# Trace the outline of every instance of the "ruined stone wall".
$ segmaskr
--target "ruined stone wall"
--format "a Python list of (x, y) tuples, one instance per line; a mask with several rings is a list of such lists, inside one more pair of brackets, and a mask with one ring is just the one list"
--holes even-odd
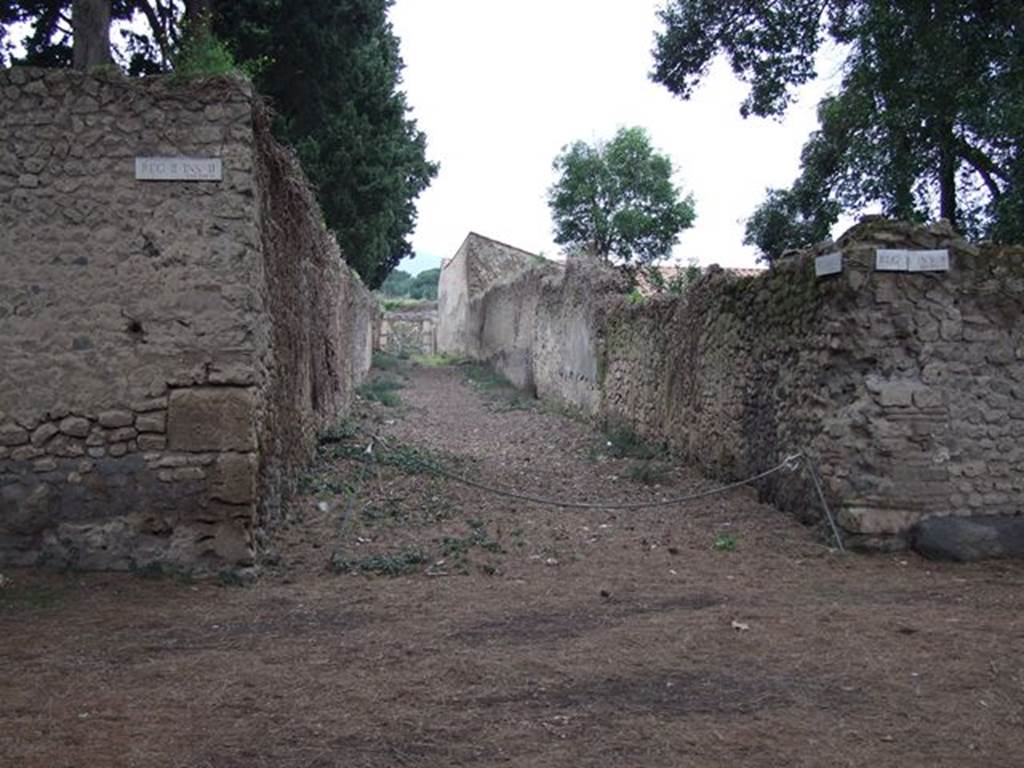
[[(280, 512), (288, 468), (309, 455), (316, 427), (344, 408), (369, 354), (369, 295), (341, 262), (293, 160), (272, 144), (261, 109), (246, 82), (226, 79), (178, 88), (162, 77), (139, 80), (18, 67), (0, 74), (0, 361), (0, 563), (46, 563), (86, 568), (130, 568), (168, 565), (200, 570), (252, 562), (261, 530)], [(136, 156), (216, 157), (223, 162), (223, 181), (136, 181), (133, 167)]]
[(538, 306), (543, 294), (558, 293), (565, 274), (561, 265), (549, 262), (495, 285), (477, 300), (476, 314), (482, 319), (478, 357), (491, 363), (501, 374), (518, 387), (536, 395), (537, 387), (534, 366), (534, 353)]
[(422, 355), (434, 355), (438, 353), (437, 336), (437, 322), (438, 318), (437, 303), (428, 301), (384, 310), (381, 316), (377, 348), (390, 354), (404, 356), (415, 354)]
[[(939, 224), (927, 229), (873, 219), (852, 229), (837, 243), (788, 258), (760, 277), (737, 277), (713, 268), (680, 298), (657, 298), (636, 305), (614, 291), (594, 289), (595, 276), (570, 269), (560, 286), (538, 284), (531, 362), (540, 395), (565, 399), (609, 422), (626, 425), (650, 439), (661, 440), (717, 478), (735, 480), (774, 466), (791, 452), (805, 451), (819, 467), (827, 493), (851, 544), (875, 548), (902, 548), (914, 523), (933, 515), (1018, 515), (1024, 507), (1024, 270), (1024, 248), (973, 247)], [(948, 249), (950, 272), (888, 272), (876, 270), (877, 249)], [(770, 500), (811, 520), (821, 513), (805, 475), (774, 475), (762, 488)], [(841, 273), (817, 278), (814, 258), (827, 250), (843, 254)], [(506, 313), (508, 286), (495, 295), (497, 315)], [(491, 296), (482, 299), (486, 317)]]

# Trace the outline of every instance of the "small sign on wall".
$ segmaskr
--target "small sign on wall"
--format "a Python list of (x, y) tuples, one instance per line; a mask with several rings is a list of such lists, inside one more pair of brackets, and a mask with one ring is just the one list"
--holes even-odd
[(135, 157), (135, 180), (154, 181), (221, 181), (223, 177), (222, 160), (218, 158), (163, 157)]
[(815, 262), (815, 271), (817, 277), (835, 274), (842, 272), (842, 252), (833, 252), (816, 257)]
[(914, 272), (937, 271), (950, 271), (949, 250), (900, 250), (876, 249), (876, 271), (901, 271)]

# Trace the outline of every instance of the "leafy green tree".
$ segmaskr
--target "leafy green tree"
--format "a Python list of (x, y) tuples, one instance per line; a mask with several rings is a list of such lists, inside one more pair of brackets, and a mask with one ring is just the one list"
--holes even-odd
[(389, 297), (400, 297), (407, 296), (413, 278), (411, 274), (401, 269), (394, 269), (382, 283), (379, 289), (382, 294)]
[[(806, 144), (792, 199), (768, 198), (755, 229), (788, 210), (798, 212), (792, 235), (802, 238), (810, 221), (817, 227), (840, 211), (878, 204), (887, 215), (914, 220), (940, 215), (970, 234), (1024, 240), (1021, 209), (1024, 170), (1024, 5), (1017, 0), (784, 0), (773, 3), (670, 0), (660, 14), (663, 27), (656, 38), (654, 79), (685, 99), (691, 95), (716, 54), (725, 54), (737, 74), (751, 85), (740, 113), (764, 116), (781, 114), (790, 102), (793, 88), (815, 77), (814, 56), (826, 37), (845, 47), (846, 55), (841, 89), (819, 106), (819, 128)], [(804, 199), (812, 191), (835, 204), (809, 213)]]
[(627, 264), (634, 262), (644, 264), (666, 257), (682, 231), (692, 225), (695, 215), (692, 196), (682, 196), (672, 179), (673, 171), (671, 159), (653, 150), (648, 134), (642, 127), (621, 128), (612, 140), (591, 145), (581, 141), (565, 147), (555, 160), (553, 166), (560, 176), (549, 192), (548, 200), (555, 226), (555, 242), (606, 259), (616, 258)]
[(789, 248), (799, 248), (819, 242), (828, 236), (831, 224), (828, 220), (818, 220), (804, 215), (796, 194), (791, 190), (769, 188), (766, 199), (746, 222), (744, 244), (757, 246), (761, 260), (771, 263)]
[(422, 271), (411, 281), (408, 294), (411, 298), (425, 300), (436, 300), (438, 295), (438, 283), (441, 271), (439, 267)]
[(369, 286), (376, 289), (399, 262), (413, 253), (408, 238), (416, 222), (415, 200), (436, 174), (437, 166), (426, 159), (426, 138), (411, 118), (405, 96), (399, 89), (403, 65), (397, 39), (386, 16), (392, 0), (240, 0), (215, 4), (214, 29), (218, 36), (230, 42), (239, 61), (262, 59), (266, 64), (255, 78), (258, 89), (270, 97), (279, 117), (276, 127), (279, 134), (296, 147), (303, 166), (316, 187), (328, 226), (335, 231), (345, 257)]

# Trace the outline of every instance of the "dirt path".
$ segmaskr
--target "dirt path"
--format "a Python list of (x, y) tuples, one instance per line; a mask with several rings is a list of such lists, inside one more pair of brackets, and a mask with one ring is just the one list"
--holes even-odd
[[(1020, 564), (941, 566), (910, 556), (838, 556), (823, 546), (819, 531), (802, 527), (743, 491), (698, 505), (625, 513), (561, 511), (497, 497), (421, 471), (432, 462), (487, 483), (571, 498), (652, 500), (711, 485), (665, 458), (615, 458), (608, 455), (645, 451), (627, 439), (609, 441), (582, 423), (523, 401), (468, 369), (407, 367), (384, 375), (404, 379), (405, 388), (371, 387), (366, 393), (401, 398), (401, 406), (368, 405), (360, 420), (330, 434), (296, 518), (275, 536), (280, 549), (256, 584), (244, 587), (105, 574), (61, 575), (4, 571), (11, 583), (0, 591), (0, 766), (208, 766), (212, 768), (413, 766), (1020, 766), (1024, 743), (1024, 569)], [(373, 436), (377, 459), (372, 465), (356, 460)]]

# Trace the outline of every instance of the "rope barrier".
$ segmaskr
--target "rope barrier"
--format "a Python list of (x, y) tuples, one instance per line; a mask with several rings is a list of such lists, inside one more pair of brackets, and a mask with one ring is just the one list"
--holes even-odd
[[(727, 492), (762, 479), (782, 470), (796, 471), (804, 454), (797, 453), (787, 456), (780, 464), (747, 478), (718, 487), (682, 496), (646, 502), (582, 502), (535, 496), (489, 485), (448, 471), (434, 464), (414, 456), (411, 458), (426, 469), (456, 482), (508, 498), (561, 508), (599, 510), (631, 510), (682, 504)], [(377, 441), (383, 444), (388, 442), (378, 436)]]
[[(680, 505), (726, 493), (740, 487), (750, 485), (781, 471), (796, 472), (802, 464), (806, 467), (822, 507), (837, 548), (841, 552), (846, 552), (838, 526), (828, 505), (814, 464), (803, 452), (787, 455), (779, 464), (749, 477), (717, 487), (681, 496), (645, 502), (583, 502), (537, 496), (486, 484), (449, 471), (414, 454), (408, 457), (426, 470), (453, 481), (502, 497), (559, 508), (591, 510), (635, 510)], [(376, 434), (361, 455), (369, 458), (364, 460), (376, 471), (376, 461), (375, 444), (388, 445), (388, 440)], [(341, 520), (351, 516), (354, 499), (350, 499), (349, 508)], [(360, 486), (365, 476), (365, 465), (364, 472), (359, 481)]]

